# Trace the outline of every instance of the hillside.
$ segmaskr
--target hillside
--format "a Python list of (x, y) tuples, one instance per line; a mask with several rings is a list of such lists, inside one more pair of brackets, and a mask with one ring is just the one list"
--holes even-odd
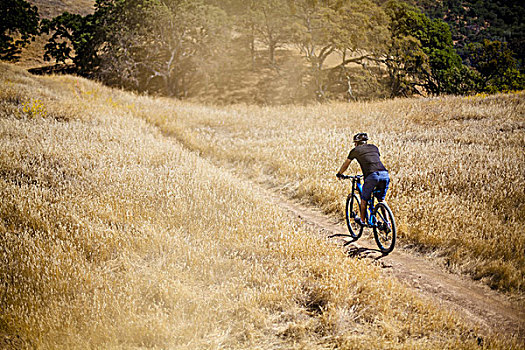
[(523, 62), (525, 58), (525, 24), (522, 19), (525, 17), (525, 6), (522, 1), (513, 0), (509, 1), (502, 1), (498, 0), (484, 1), (456, 0), (440, 1), (416, 0), (415, 3), (423, 9), (426, 14), (433, 18), (438, 18), (442, 19), (450, 25), (455, 42), (460, 54), (464, 53), (463, 47), (469, 43), (483, 41), (483, 39), (504, 41), (509, 43), (510, 49), (516, 54), (516, 58)]
[[(54, 0), (50, 1), (36, 0), (28, 0), (28, 2), (37, 7), (40, 15), (42, 19), (50, 19), (61, 14), (66, 11), (72, 13), (86, 15), (94, 11), (94, 0)], [(43, 61), (44, 47), (50, 37), (47, 35), (42, 35), (35, 38), (35, 40), (22, 50), (20, 62), (15, 63), (19, 66), (26, 68), (34, 68), (50, 64), (50, 62)]]
[[(0, 346), (15, 348), (240, 348), (349, 348), (420, 349), (453, 348), (476, 349), (481, 345), (493, 349), (519, 348), (521, 343), (510, 335), (482, 331), (470, 321), (407, 288), (369, 261), (349, 258), (346, 254), (252, 190), (249, 183), (200, 156), (210, 151), (187, 149), (201, 143), (223, 152), (213, 158), (257, 176), (286, 177), (290, 190), (315, 202), (332, 192), (337, 198), (330, 207), (338, 211), (341, 193), (332, 178), (330, 157), (343, 158), (346, 137), (333, 129), (340, 122), (349, 123), (347, 118), (322, 121), (331, 134), (311, 134), (318, 142), (281, 142), (280, 132), (292, 137), (296, 112), (311, 123), (323, 113), (328, 119), (342, 105), (323, 105), (309, 112), (305, 108), (264, 110), (243, 106), (227, 109), (186, 104), (111, 90), (91, 81), (71, 76), (35, 77), (4, 63), (0, 67), (0, 197), (0, 250), (1, 302), (5, 307), (0, 317)], [(288, 157), (285, 163), (267, 163), (278, 150), (259, 151), (255, 146), (272, 147), (272, 142), (287, 153), (292, 149), (319, 158), (305, 167)], [(387, 162), (399, 178), (398, 154), (392, 154)], [(423, 143), (424, 132), (418, 136), (407, 129), (404, 135)], [(251, 131), (245, 129), (239, 117), (250, 115)], [(352, 104), (372, 115), (376, 106)], [(308, 190), (307, 185), (328, 185), (323, 192)], [(324, 153), (324, 144), (332, 145), (342, 152)], [(253, 143), (235, 144), (250, 135), (258, 137)], [(292, 179), (287, 173), (286, 163), (296, 164)], [(404, 205), (399, 199), (391, 202), (400, 214)], [(392, 198), (402, 198), (400, 184), (392, 192)], [(274, 125), (268, 123), (265, 112), (273, 115)], [(218, 144), (214, 135), (228, 137)], [(519, 129), (513, 143), (522, 140)], [(401, 100), (390, 109), (404, 105)]]
[(71, 13), (75, 13), (83, 15), (86, 15), (93, 12), (94, 8), (95, 0), (50, 0), (52, 1), (44, 0), (28, 0), (31, 4), (38, 7), (39, 13), (42, 18), (50, 19), (61, 14), (66, 11)]

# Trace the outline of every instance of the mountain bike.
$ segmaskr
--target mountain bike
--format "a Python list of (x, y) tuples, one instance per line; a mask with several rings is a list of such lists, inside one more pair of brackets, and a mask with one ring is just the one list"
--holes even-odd
[(349, 176), (342, 175), (342, 179), (352, 179), (352, 187), (351, 191), (348, 195), (346, 201), (345, 217), (350, 236), (355, 240), (360, 238), (365, 227), (372, 228), (375, 240), (380, 250), (384, 254), (389, 254), (394, 248), (396, 237), (396, 229), (395, 220), (391, 210), (385, 202), (379, 202), (376, 204), (374, 200), (379, 190), (375, 189), (367, 205), (365, 225), (361, 225), (355, 222), (355, 218), (359, 217), (361, 200), (362, 187), (361, 180), (363, 175)]

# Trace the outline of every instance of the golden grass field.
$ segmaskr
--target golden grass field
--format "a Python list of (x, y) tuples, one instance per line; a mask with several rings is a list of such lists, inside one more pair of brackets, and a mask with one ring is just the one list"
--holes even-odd
[[(162, 100), (141, 99), (133, 104), (133, 113), (157, 126), (166, 133), (174, 135), (189, 148), (223, 164), (237, 164), (237, 169), (252, 177), (287, 189), (291, 195), (322, 208), (327, 212), (343, 216), (345, 196), (349, 188), (334, 177), (352, 146), (352, 136), (358, 132), (367, 132), (382, 153), (382, 158), (391, 175), (391, 187), (387, 199), (398, 221), (400, 242), (413, 245), (423, 253), (443, 257), (443, 262), (453, 270), (468, 274), (475, 279), (481, 279), (493, 288), (523, 296), (525, 275), (525, 92), (506, 95), (389, 100), (380, 102), (338, 103), (307, 106), (258, 107), (246, 105), (227, 107), (213, 107)], [(355, 163), (347, 173), (360, 173), (360, 167)]]
[[(501, 289), (520, 293), (523, 276), (523, 176), (523, 94), (470, 99), (453, 98), (310, 106), (268, 107), (240, 106), (216, 108), (120, 92), (81, 78), (69, 76), (34, 77), (11, 65), (0, 64), (0, 296), (3, 311), (0, 315), (0, 347), (51, 349), (99, 348), (108, 349), (168, 348), (173, 349), (294, 349), (478, 349), (481, 335), (484, 347), (496, 349), (520, 348), (520, 342), (504, 334), (484, 334), (453, 312), (422, 298), (368, 262), (347, 257), (338, 247), (297, 222), (251, 190), (250, 184), (218, 164), (234, 165), (234, 170), (287, 187), (290, 192), (331, 212), (341, 212), (345, 189), (333, 177), (347, 153), (352, 132), (367, 130), (383, 152), (394, 182), (388, 198), (401, 226), (401, 241), (415, 243), (427, 252), (437, 250), (460, 268), (487, 279)], [(466, 169), (466, 156), (473, 162)]]

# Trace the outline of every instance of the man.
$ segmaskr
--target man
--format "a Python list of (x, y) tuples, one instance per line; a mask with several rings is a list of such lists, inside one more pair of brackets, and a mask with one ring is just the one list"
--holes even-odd
[(389, 185), (390, 180), (388, 171), (380, 161), (380, 154), (378, 149), (375, 145), (367, 144), (368, 138), (367, 133), (357, 133), (353, 138), (355, 146), (350, 152), (347, 158), (336, 175), (339, 179), (347, 169), (353, 159), (357, 159), (363, 173), (364, 181), (361, 195), (360, 218), (355, 218), (356, 224), (365, 225), (366, 221), (366, 209), (367, 203), (371, 198), (372, 193), (375, 187), (381, 191), (375, 196), (381, 203), (385, 198)]

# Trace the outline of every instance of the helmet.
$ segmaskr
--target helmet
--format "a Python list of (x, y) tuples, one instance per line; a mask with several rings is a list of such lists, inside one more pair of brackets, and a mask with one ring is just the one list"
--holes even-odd
[(367, 133), (356, 133), (353, 138), (354, 142), (366, 142), (368, 140), (368, 136)]

